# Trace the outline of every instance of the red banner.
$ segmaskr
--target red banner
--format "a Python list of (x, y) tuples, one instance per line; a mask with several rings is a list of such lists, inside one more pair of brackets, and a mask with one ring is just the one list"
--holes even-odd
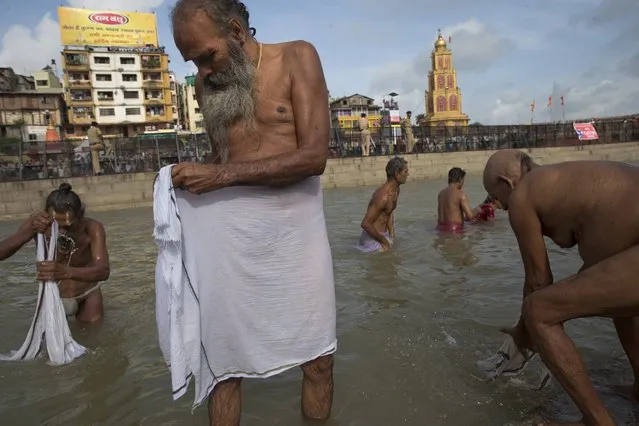
[(574, 129), (578, 136), (579, 140), (595, 140), (599, 139), (597, 132), (594, 127), (592, 123), (573, 123)]

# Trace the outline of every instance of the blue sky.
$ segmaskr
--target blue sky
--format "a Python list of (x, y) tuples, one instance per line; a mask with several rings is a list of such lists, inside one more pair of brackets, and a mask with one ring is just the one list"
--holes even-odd
[[(566, 119), (639, 112), (639, 17), (639, 0), (494, 0), (487, 2), (472, 0), (399, 0), (395, 3), (384, 0), (327, 0), (305, 3), (292, 0), (245, 0), (259, 40), (266, 43), (302, 39), (312, 42), (320, 52), (331, 95), (338, 96), (359, 93), (380, 99), (387, 92), (398, 91), (401, 111), (423, 112), (429, 57), (439, 27), (447, 38), (452, 35), (452, 48), (463, 98), (463, 108), (472, 120), (488, 124), (526, 123), (530, 121), (530, 101), (536, 100), (535, 122), (562, 118), (558, 98), (564, 94)], [(17, 72), (26, 73), (42, 67), (52, 58), (58, 59), (60, 50), (56, 8), (61, 4), (45, 0), (6, 3), (0, 16), (0, 66), (13, 66)], [(63, 5), (88, 8), (121, 10), (156, 11), (160, 40), (171, 56), (173, 69), (180, 78), (193, 71), (192, 65), (183, 62), (173, 43), (168, 17), (173, 0), (66, 0)], [(556, 101), (550, 110), (545, 108), (549, 95)]]

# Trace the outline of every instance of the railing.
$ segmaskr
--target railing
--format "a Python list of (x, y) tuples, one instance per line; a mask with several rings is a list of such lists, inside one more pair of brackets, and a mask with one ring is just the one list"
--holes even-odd
[[(578, 138), (571, 122), (554, 124), (499, 126), (435, 127), (413, 126), (413, 132), (415, 143), (412, 153), (452, 152), (457, 151), (491, 150), (511, 148), (534, 148), (572, 146), (580, 145)], [(598, 141), (584, 142), (599, 144), (639, 141), (639, 123), (631, 121), (606, 121), (593, 124), (599, 135)], [(406, 144), (399, 128), (378, 127), (369, 129), (374, 144), (370, 155), (406, 154)], [(332, 129), (329, 157), (362, 156), (359, 140), (361, 139), (360, 132), (354, 129)]]
[[(528, 148), (576, 146), (580, 143), (571, 124), (520, 126), (478, 126), (437, 128), (413, 127), (416, 144), (412, 152), (424, 153), (503, 149), (508, 148)], [(210, 146), (206, 134), (178, 134), (171, 133), (162, 135), (147, 135), (131, 138), (105, 139), (105, 150), (100, 152), (101, 170), (106, 174), (153, 172), (165, 165), (183, 161), (203, 161), (210, 152)], [(21, 142), (14, 140), (0, 139), (0, 181), (8, 181), (42, 179), (92, 175), (91, 154), (88, 141), (62, 141), (55, 143), (33, 142)], [(599, 122), (595, 126), (600, 138), (595, 144), (639, 141), (639, 124), (631, 121)], [(328, 156), (334, 158), (361, 155), (359, 130), (332, 129)], [(406, 154), (405, 142), (398, 129), (384, 128), (372, 128), (371, 135), (375, 145), (370, 155)]]

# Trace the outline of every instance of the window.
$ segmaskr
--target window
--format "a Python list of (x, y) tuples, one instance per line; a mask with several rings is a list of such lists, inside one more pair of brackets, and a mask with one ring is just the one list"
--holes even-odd
[(441, 75), (440, 74), (437, 78), (437, 89), (444, 89), (445, 87), (445, 76)]
[(177, 111), (175, 107), (172, 107), (172, 113), (175, 114), (177, 113)]
[(140, 108), (126, 108), (125, 110), (125, 114), (128, 116), (136, 116), (141, 115), (141, 111)]
[(447, 80), (447, 88), (452, 89), (454, 88), (454, 79), (453, 75), (448, 75)]
[(96, 79), (97, 81), (106, 82), (111, 82), (112, 80), (112, 75), (110, 74), (96, 74)]
[(123, 94), (124, 99), (139, 99), (139, 92), (137, 91), (124, 91)]
[(91, 92), (88, 90), (71, 90), (70, 92), (70, 96), (72, 101), (84, 101), (91, 100)]
[(170, 83), (170, 90), (173, 91), (175, 90), (175, 83), (176, 82), (172, 81)]
[(141, 66), (144, 68), (160, 68), (161, 64), (161, 60), (159, 55), (142, 55), (141, 58)]
[(198, 128), (202, 128), (203, 126), (203, 121), (196, 121), (195, 123), (195, 127)]
[(113, 91), (98, 91), (97, 93), (97, 97), (99, 101), (112, 101), (114, 100), (114, 96)]
[(99, 111), (99, 115), (104, 117), (109, 116), (115, 116), (115, 109), (113, 108), (100, 108)]
[(36, 141), (37, 139), (37, 135), (35, 134), (29, 134), (28, 137), (29, 141)]
[(457, 109), (457, 96), (455, 95), (451, 95), (449, 99), (449, 104), (451, 112), (452, 111), (456, 111)]
[(83, 54), (72, 54), (69, 53), (65, 54), (65, 61), (66, 65), (74, 66), (85, 65), (87, 64), (87, 56)]
[(110, 63), (110, 59), (109, 57), (97, 56), (95, 57), (94, 58), (94, 63), (97, 64), (108, 64)]
[(447, 107), (447, 101), (445, 97), (443, 96), (439, 96), (437, 99), (437, 112), (442, 112), (446, 111)]
[(164, 115), (164, 108), (162, 107), (147, 107), (146, 110), (146, 114), (150, 116), (160, 116)]
[(124, 82), (134, 82), (138, 81), (137, 76), (136, 74), (122, 74), (122, 78)]
[(69, 81), (72, 82), (88, 82), (89, 78), (88, 74), (78, 73), (69, 73)]
[(200, 108), (195, 108), (194, 111), (195, 114), (200, 114)]
[(48, 86), (48, 80), (37, 80), (36, 82), (37, 86), (41, 87)]
[(135, 58), (133, 57), (121, 57), (120, 60), (120, 64), (123, 65), (134, 65), (135, 63)]
[(177, 102), (177, 100), (176, 95), (172, 94), (171, 97), (171, 102), (172, 104), (176, 104)]

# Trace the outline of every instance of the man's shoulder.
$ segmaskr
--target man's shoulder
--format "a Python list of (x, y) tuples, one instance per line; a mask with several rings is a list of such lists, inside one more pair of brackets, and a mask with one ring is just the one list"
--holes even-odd
[(304, 40), (295, 40), (293, 41), (283, 42), (278, 45), (282, 51), (285, 59), (292, 62), (304, 61), (310, 58), (318, 58), (319, 56), (317, 50), (313, 44)]

